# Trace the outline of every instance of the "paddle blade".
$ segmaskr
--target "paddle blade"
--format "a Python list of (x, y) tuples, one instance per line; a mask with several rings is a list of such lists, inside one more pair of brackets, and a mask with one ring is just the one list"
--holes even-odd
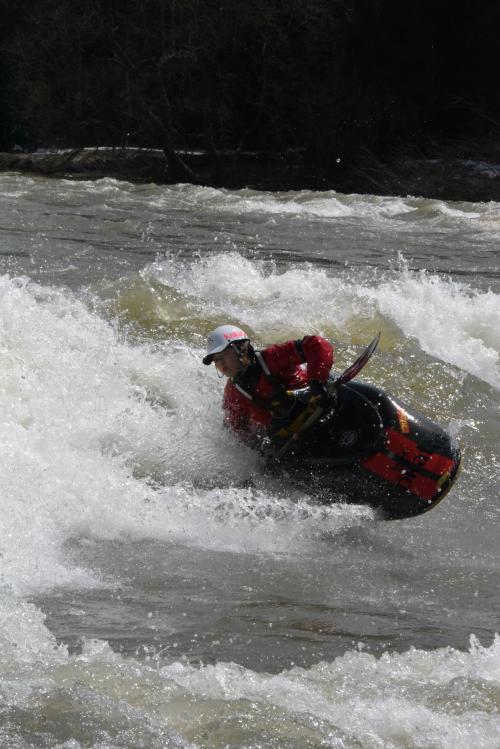
[(335, 388), (353, 379), (366, 364), (375, 350), (380, 339), (381, 333), (379, 332), (370, 343), (354, 363), (341, 374), (334, 382)]

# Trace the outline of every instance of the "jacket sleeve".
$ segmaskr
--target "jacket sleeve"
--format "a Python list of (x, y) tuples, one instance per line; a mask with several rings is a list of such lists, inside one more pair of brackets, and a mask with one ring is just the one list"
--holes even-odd
[(317, 380), (324, 383), (327, 379), (334, 360), (333, 353), (333, 348), (327, 340), (320, 336), (305, 336), (301, 342), (305, 360), (307, 364), (308, 381)]
[(307, 376), (309, 381), (313, 380), (326, 381), (333, 363), (333, 348), (327, 340), (320, 336), (306, 336), (302, 339), (274, 345), (265, 349), (265, 358), (271, 373), (279, 377), (282, 372), (305, 363), (307, 367)]

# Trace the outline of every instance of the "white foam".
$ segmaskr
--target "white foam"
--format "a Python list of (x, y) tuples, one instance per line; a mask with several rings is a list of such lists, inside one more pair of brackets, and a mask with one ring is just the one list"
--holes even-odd
[(193, 299), (208, 316), (238, 319), (267, 340), (281, 331), (314, 327), (321, 328), (326, 324), (342, 326), (352, 313), (352, 293), (341, 277), (334, 277), (325, 270), (308, 265), (290, 268), (283, 272), (278, 271), (273, 263), (246, 258), (235, 251), (208, 256), (192, 262), (180, 264), (175, 257), (166, 256), (151, 266), (149, 271), (154, 278)]
[(433, 356), (454, 365), (500, 389), (500, 297), (491, 291), (483, 292), (472, 289), (465, 284), (442, 278), (423, 271), (415, 274), (403, 268), (396, 278), (371, 288), (364, 287), (358, 290), (359, 297), (374, 300), (379, 311), (398, 325), (405, 335), (415, 337), (424, 351)]
[(67, 568), (60, 549), (67, 538), (85, 528), (100, 528), (100, 533), (114, 534), (127, 531), (132, 519), (119, 510), (134, 506), (137, 521), (148, 514), (143, 505), (152, 491), (142, 482), (134, 479), (132, 474), (133, 460), (139, 461), (143, 452), (150, 456), (170, 417), (146, 403), (140, 387), (135, 383), (137, 364), (140, 371), (148, 366), (139, 351), (119, 344), (112, 327), (88, 311), (84, 306), (61, 291), (48, 290), (25, 281), (3, 277), (0, 281), (0, 330), (1, 342), (0, 395), (2, 418), (0, 425), (3, 453), (0, 465), (2, 532), (0, 539), (1, 563), (4, 579), (19, 593), (33, 592), (56, 584), (90, 584), (93, 578), (87, 571)]
[(44, 625), (45, 617), (33, 604), (22, 601), (13, 594), (9, 587), (3, 586), (1, 590), (0, 609), (0, 673), (3, 680), (11, 674), (16, 673), (21, 665), (40, 664), (47, 658), (52, 665), (66, 661), (67, 654), (66, 647), (57, 645), (55, 638)]

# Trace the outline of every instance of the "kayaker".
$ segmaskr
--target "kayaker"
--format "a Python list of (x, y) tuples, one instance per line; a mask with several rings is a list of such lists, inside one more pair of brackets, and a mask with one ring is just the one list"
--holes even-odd
[(248, 442), (265, 435), (275, 420), (281, 420), (291, 405), (290, 397), (285, 392), (310, 385), (310, 398), (315, 398), (318, 404), (323, 405), (329, 400), (326, 384), (333, 361), (333, 348), (327, 340), (317, 335), (308, 335), (300, 339), (272, 345), (259, 351), (254, 349), (246, 332), (237, 326), (221, 325), (213, 330), (208, 337), (207, 353), (203, 359), (205, 366), (214, 363), (219, 373), (228, 378), (224, 391), (223, 406), (226, 424), (234, 430), (243, 441)]

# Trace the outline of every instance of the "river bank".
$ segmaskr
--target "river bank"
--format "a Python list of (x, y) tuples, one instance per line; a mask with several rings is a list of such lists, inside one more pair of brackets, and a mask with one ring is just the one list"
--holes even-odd
[(483, 158), (480, 151), (446, 150), (431, 158), (420, 152), (408, 152), (381, 159), (370, 152), (362, 153), (356, 161), (346, 164), (339, 157), (336, 174), (332, 174), (306, 162), (301, 152), (268, 155), (259, 153), (230, 151), (213, 154), (202, 151), (177, 151), (169, 157), (160, 149), (97, 147), (59, 150), (40, 150), (32, 153), (20, 152), (0, 153), (0, 172), (15, 171), (78, 179), (98, 179), (104, 177), (112, 177), (133, 182), (150, 182), (162, 184), (188, 183), (233, 189), (247, 187), (255, 189), (279, 191), (307, 189), (312, 190), (335, 190), (339, 192), (401, 196), (410, 195), (447, 200), (479, 202), (500, 201), (500, 161)]

